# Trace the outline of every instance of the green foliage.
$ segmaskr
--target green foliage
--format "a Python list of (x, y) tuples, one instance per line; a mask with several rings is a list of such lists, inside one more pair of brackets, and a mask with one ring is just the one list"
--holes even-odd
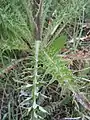
[(65, 45), (66, 39), (67, 37), (64, 35), (62, 35), (56, 39), (49, 44), (46, 48), (45, 51), (44, 49), (40, 55), (40, 58), (42, 62), (46, 69), (46, 74), (49, 73), (52, 75), (52, 80), (48, 82), (50, 82), (51, 83), (55, 81), (56, 80), (61, 84), (72, 84), (72, 82), (74, 82), (73, 74), (72, 73), (68, 68), (67, 65), (68, 67), (68, 62), (65, 61), (65, 60), (58, 56), (59, 52), (61, 48), (64, 48), (64, 43)]
[[(1, 6), (0, 11), (0, 44), (1, 42), (0, 46), (1, 44), (0, 48), (3, 49), (27, 49), (27, 44), (24, 44), (26, 43), (22, 40), (25, 39), (28, 41), (30, 41), (32, 39), (30, 31), (26, 22), (25, 21), (25, 20), (22, 15), (23, 11), (22, 10), (22, 14), (19, 9), (19, 4), (18, 6), (14, 5), (14, 3), (10, 1), (10, 4), (9, 1), (7, 1), (6, 4), (4, 3), (5, 4)], [(2, 1), (1, 4), (3, 4), (2, 2), (4, 1)], [(5, 5), (5, 7), (3, 6)]]
[[(64, 85), (64, 84), (68, 87), (69, 84), (73, 85), (74, 83), (74, 77), (72, 73), (68, 68), (67, 65), (68, 67), (68, 62), (67, 62), (61, 58), (57, 56), (57, 54), (53, 56), (49, 56), (52, 54), (50, 52), (49, 54), (45, 51), (43, 51), (42, 55), (40, 57), (44, 66), (45, 66), (46, 70), (46, 74), (49, 73), (52, 75), (52, 80), (48, 82), (50, 83), (54, 82), (56, 79), (60, 85)], [(48, 50), (52, 50), (52, 46), (51, 49)], [(54, 53), (53, 50), (52, 53)]]
[(52, 42), (48, 44), (50, 45), (47, 45), (46, 49), (47, 53), (51, 56), (54, 56), (58, 51), (59, 53), (60, 49), (66, 47), (64, 46), (67, 38), (65, 35), (59, 35), (61, 36), (55, 39), (56, 40), (50, 41)]

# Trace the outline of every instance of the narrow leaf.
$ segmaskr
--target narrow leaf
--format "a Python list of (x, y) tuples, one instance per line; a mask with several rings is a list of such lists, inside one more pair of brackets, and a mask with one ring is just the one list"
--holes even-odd
[(47, 112), (43, 107), (39, 106), (39, 110), (45, 113), (47, 113)]

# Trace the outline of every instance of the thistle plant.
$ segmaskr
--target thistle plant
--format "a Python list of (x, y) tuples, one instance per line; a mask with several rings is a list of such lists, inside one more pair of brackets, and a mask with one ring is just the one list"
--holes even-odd
[[(2, 26), (3, 33), (2, 31), (0, 31), (1, 35), (0, 38), (6, 42), (2, 45), (2, 49), (10, 48), (11, 49), (27, 49), (27, 45), (29, 47), (28, 51), (30, 52), (31, 47), (33, 52), (33, 56), (29, 56), (34, 58), (33, 64), (32, 68), (34, 72), (33, 71), (32, 83), (29, 84), (27, 81), (27, 84), (21, 87), (23, 89), (27, 89), (27, 88), (33, 92), (29, 93), (32, 95), (28, 97), (19, 105), (22, 105), (23, 107), (23, 103), (27, 102), (28, 100), (29, 104), (26, 108), (28, 114), (30, 114), (30, 120), (34, 120), (45, 119), (37, 113), (40, 111), (46, 113), (48, 112), (37, 102), (40, 95), (39, 88), (42, 86), (41, 83), (44, 82), (45, 75), (50, 74), (51, 74), (52, 78), (49, 82), (48, 80), (47, 86), (57, 80), (60, 86), (61, 87), (65, 87), (71, 91), (73, 92), (78, 89), (75, 85), (77, 83), (74, 81), (74, 77), (72, 73), (68, 68), (66, 65), (67, 63), (61, 58), (57, 56), (60, 49), (64, 47), (64, 43), (66, 42), (67, 37), (65, 34), (61, 34), (62, 30), (64, 29), (66, 25), (73, 21), (73, 19), (77, 19), (81, 14), (83, 10), (83, 6), (85, 6), (84, 1), (85, 0), (64, 0), (66, 1), (60, 0), (26, 0), (28, 1), (24, 0), (21, 2), (21, 0), (11, 2), (11, 0), (10, 1), (10, 5), (7, 0), (5, 7), (7, 5), (8, 5), (4, 12), (2, 7), (1, 6), (0, 13), (1, 13), (0, 20), (0, 26)], [(39, 74), (38, 75), (39, 71), (38, 63), (44, 64), (43, 65), (44, 71), (45, 71), (41, 78)], [(8, 6), (14, 11), (12, 12), (10, 11), (9, 10), (7, 14)], [(6, 32), (5, 36), (2, 34)], [(2, 40), (1, 43), (3, 43)], [(34, 43), (34, 48), (33, 46)]]

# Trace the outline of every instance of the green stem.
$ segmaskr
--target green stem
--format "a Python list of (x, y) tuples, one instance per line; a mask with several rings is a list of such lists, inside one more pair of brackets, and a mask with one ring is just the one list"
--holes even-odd
[(39, 40), (35, 42), (35, 64), (34, 77), (35, 75), (33, 82), (33, 116), (32, 114), (33, 117), (31, 118), (35, 118), (35, 115), (34, 117), (37, 107), (37, 105), (36, 100), (38, 96), (38, 89), (37, 85), (38, 73), (38, 62), (39, 48), (41, 40), (40, 42)]

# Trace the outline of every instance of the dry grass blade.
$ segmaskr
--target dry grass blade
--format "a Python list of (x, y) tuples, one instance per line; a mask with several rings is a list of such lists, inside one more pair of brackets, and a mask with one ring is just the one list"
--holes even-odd
[(74, 93), (74, 97), (76, 98), (77, 102), (78, 102), (85, 108), (90, 111), (90, 103), (86, 97), (85, 97), (83, 93)]

